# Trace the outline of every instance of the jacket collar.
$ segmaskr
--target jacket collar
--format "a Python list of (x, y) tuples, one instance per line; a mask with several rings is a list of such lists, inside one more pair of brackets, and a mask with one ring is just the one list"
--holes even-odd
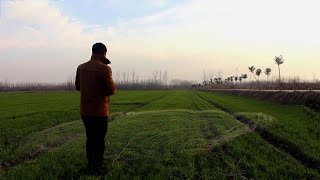
[(92, 55), (90, 60), (96, 61), (100, 62), (104, 64), (111, 64), (111, 61), (110, 63), (109, 59), (106, 58), (99, 55), (93, 54)]

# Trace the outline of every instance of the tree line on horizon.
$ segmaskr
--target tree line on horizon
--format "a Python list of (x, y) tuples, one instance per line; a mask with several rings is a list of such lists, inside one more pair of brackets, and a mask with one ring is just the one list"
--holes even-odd
[[(245, 82), (248, 77), (248, 73), (241, 74), (240, 76), (236, 75), (229, 76), (225, 78), (222, 77), (222, 73), (220, 71), (214, 78), (212, 72), (207, 73), (203, 71), (202, 83), (193, 84), (192, 87), (194, 88), (198, 87), (215, 88), (223, 89), (221, 88), (232, 89), (239, 89), (237, 88), (246, 89), (255, 89), (255, 88), (259, 90), (263, 89), (278, 90), (286, 89), (299, 90), (297, 89), (306, 90), (311, 90), (315, 89), (319, 90), (320, 88), (319, 82), (315, 79), (313, 83), (305, 81), (303, 83), (297, 75), (293, 78), (285, 80), (281, 78), (281, 70), (280, 66), (285, 62), (282, 55), (274, 57), (274, 61), (278, 67), (278, 80), (269, 82), (269, 77), (273, 71), (270, 67), (265, 68), (264, 70), (260, 68), (256, 68), (254, 65), (248, 66), (248, 70), (250, 74), (254, 77), (254, 81)], [(266, 76), (266, 81), (261, 82), (260, 77), (263, 72)]]
[[(187, 80), (181, 79), (177, 79), (177, 78), (169, 80), (168, 72), (167, 70), (155, 69), (152, 73), (143, 79), (142, 79), (136, 74), (134, 70), (125, 72), (121, 72), (119, 71), (112, 75), (118, 90), (144, 90), (177, 89), (190, 89), (194, 81)], [(33, 82), (26, 82), (12, 83), (7, 80), (3, 82), (0, 81), (0, 92), (17, 91), (75, 91), (75, 77), (71, 76), (65, 81), (67, 82), (57, 83)]]
[[(156, 69), (146, 77), (142, 79), (136, 74), (134, 70), (121, 72), (119, 71), (114, 74), (113, 77), (118, 89), (129, 89), (150, 89), (154, 90), (161, 89), (180, 89), (199, 88), (238, 89), (269, 89), (273, 90), (278, 89), (280, 90), (285, 89), (290, 89), (295, 90), (299, 89), (304, 90), (320, 90), (319, 81), (314, 80), (314, 82), (302, 81), (297, 75), (293, 78), (285, 80), (286, 79), (281, 79), (281, 71), (280, 67), (284, 62), (283, 55), (275, 56), (274, 60), (278, 67), (278, 79), (275, 81), (269, 81), (269, 77), (273, 71), (268, 67), (263, 70), (252, 65), (248, 67), (248, 72), (254, 76), (254, 80), (246, 81), (249, 77), (247, 73), (241, 74), (242, 75), (229, 76), (225, 78), (222, 77), (222, 72), (218, 72), (214, 77), (214, 73), (210, 72), (208, 74), (203, 71), (203, 79), (202, 83), (195, 83), (194, 81), (181, 79), (173, 79), (169, 80), (168, 71), (166, 70)], [(7, 80), (3, 82), (0, 81), (0, 92), (7, 91), (60, 91), (58, 90), (67, 91), (71, 91), (75, 90), (74, 83), (74, 77), (69, 77), (66, 82), (58, 83), (25, 82), (15, 83), (11, 83)], [(263, 71), (266, 76), (266, 81), (261, 81), (260, 77)]]

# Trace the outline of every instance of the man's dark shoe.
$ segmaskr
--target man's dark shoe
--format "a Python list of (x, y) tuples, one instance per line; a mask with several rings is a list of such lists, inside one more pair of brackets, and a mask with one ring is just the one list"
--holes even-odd
[(108, 171), (107, 172), (107, 167), (103, 164), (99, 165), (89, 164), (87, 166), (88, 174), (99, 176), (101, 176), (106, 175)]
[(94, 174), (95, 170), (95, 166), (94, 165), (89, 163), (87, 166), (87, 170), (88, 174)]
[(98, 167), (95, 172), (95, 175), (99, 176), (103, 176), (107, 174), (108, 172), (107, 168), (104, 166), (100, 166), (102, 167)]

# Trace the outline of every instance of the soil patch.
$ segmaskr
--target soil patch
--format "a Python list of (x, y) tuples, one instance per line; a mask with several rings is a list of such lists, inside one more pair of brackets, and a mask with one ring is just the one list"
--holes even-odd
[(320, 111), (320, 92), (314, 91), (268, 91), (246, 90), (207, 90), (210, 91), (216, 91), (234, 95), (243, 96), (247, 96), (257, 98), (255, 99), (270, 101), (283, 104), (305, 105), (306, 106), (316, 111)]

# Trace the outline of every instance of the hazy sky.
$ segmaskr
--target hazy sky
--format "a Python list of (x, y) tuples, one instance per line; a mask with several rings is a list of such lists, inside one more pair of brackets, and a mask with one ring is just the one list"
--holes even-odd
[(113, 73), (133, 70), (142, 78), (156, 69), (167, 70), (170, 78), (200, 80), (203, 70), (215, 73), (221, 71), (224, 76), (236, 75), (236, 67), (239, 73), (248, 73), (248, 66), (252, 65), (264, 69), (268, 67), (272, 68), (275, 76), (277, 67), (273, 60), (274, 56), (283, 54), (285, 62), (282, 66), (284, 76), (298, 76), (309, 79), (320, 77), (319, 69), (320, 65), (320, 2), (315, 0), (192, 0), (0, 0), (1, 15), (0, 20), (0, 80), (8, 80), (12, 82), (31, 81), (58, 82), (64, 81), (75, 75), (76, 66), (90, 59), (92, 43), (103, 42), (108, 46), (108, 57), (112, 63)]

